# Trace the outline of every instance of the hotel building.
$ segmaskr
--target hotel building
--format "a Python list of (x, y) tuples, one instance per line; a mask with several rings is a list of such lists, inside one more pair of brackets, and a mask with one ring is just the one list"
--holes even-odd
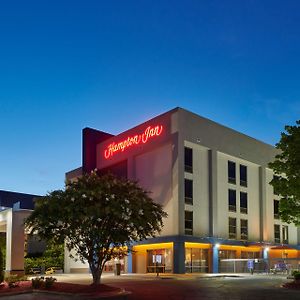
[[(181, 108), (176, 108), (115, 136), (104, 132), (88, 128), (83, 129), (83, 156), (82, 167), (66, 173), (66, 178), (71, 180), (96, 168), (100, 172), (110, 171), (126, 178), (138, 181), (141, 186), (150, 191), (153, 200), (162, 205), (168, 216), (164, 221), (164, 227), (159, 236), (132, 245), (134, 252), (126, 258), (123, 265), (125, 272), (147, 273), (156, 271), (179, 273), (200, 272), (245, 271), (248, 259), (254, 259), (258, 263), (273, 260), (297, 260), (299, 254), (298, 247), (299, 231), (294, 225), (281, 222), (278, 215), (278, 196), (274, 195), (273, 188), (269, 183), (273, 177), (273, 173), (267, 164), (273, 160), (277, 151), (274, 147)], [(66, 255), (65, 272), (83, 272), (88, 270), (86, 265), (74, 261)], [(112, 270), (108, 264), (107, 270)]]

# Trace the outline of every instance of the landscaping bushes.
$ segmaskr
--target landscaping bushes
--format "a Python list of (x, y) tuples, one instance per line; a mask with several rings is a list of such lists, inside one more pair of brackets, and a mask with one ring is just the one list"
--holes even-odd
[(10, 288), (13, 288), (19, 286), (19, 282), (24, 281), (28, 281), (27, 276), (22, 276), (18, 275), (14, 274), (16, 275), (12, 275), (5, 277), (5, 280)]
[(56, 280), (56, 278), (52, 277), (36, 277), (31, 280), (32, 284), (32, 288), (37, 289), (43, 288), (44, 287), (46, 289), (50, 289), (53, 285)]
[(0, 282), (1, 284), (4, 280), (4, 261), (2, 249), (0, 247)]
[(292, 272), (292, 276), (294, 277), (295, 281), (300, 281), (300, 271), (296, 270)]

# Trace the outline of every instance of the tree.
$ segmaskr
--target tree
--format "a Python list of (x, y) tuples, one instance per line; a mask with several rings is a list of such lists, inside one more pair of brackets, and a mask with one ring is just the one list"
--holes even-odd
[(280, 197), (279, 213), (282, 220), (289, 223), (293, 223), (296, 225), (300, 225), (300, 125), (300, 120), (297, 120), (295, 126), (285, 126), (286, 132), (281, 133), (281, 140), (276, 144), (276, 148), (280, 150), (280, 153), (275, 156), (275, 161), (268, 165), (274, 170), (275, 175), (270, 185), (273, 185), (275, 194), (279, 195)]
[(0, 282), (1, 284), (4, 280), (4, 261), (3, 257), (2, 248), (0, 248)]
[(163, 218), (167, 216), (160, 205), (153, 202), (146, 191), (139, 187), (137, 183), (132, 181), (119, 179), (111, 174), (101, 175), (93, 172), (83, 176), (74, 182), (67, 182), (65, 189), (51, 192), (36, 200), (35, 209), (26, 221), (26, 226), (39, 235), (43, 239), (57, 243), (65, 242), (67, 248), (74, 251), (79, 260), (88, 262), (93, 278), (93, 284), (100, 284), (101, 275), (105, 263), (112, 258), (127, 254), (130, 250), (130, 243), (152, 237), (162, 230)]

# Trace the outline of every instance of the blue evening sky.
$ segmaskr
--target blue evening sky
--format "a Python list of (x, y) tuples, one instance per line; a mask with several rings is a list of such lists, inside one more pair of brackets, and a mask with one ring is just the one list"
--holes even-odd
[(52, 0), (20, 1), (0, 1), (0, 126), (1, 130), (0, 189), (42, 194), (64, 186), (64, 172), (81, 166), (81, 129), (88, 126), (113, 133), (118, 133), (177, 106), (182, 107), (268, 143), (275, 145), (285, 124), (294, 124), (300, 113), (300, 1), (252, 0), (242, 1), (221, 0), (151, 1)]

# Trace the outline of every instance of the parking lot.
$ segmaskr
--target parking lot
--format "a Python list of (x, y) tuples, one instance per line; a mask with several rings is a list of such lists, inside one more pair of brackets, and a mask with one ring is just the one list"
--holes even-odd
[[(168, 299), (173, 300), (219, 299), (255, 299), (259, 300), (264, 299), (300, 299), (300, 290), (288, 290), (281, 287), (282, 284), (288, 281), (286, 275), (262, 274), (247, 275), (243, 274), (211, 275), (207, 274), (203, 275), (182, 275), (166, 274), (162, 276), (149, 275), (139, 274), (115, 276), (105, 274), (102, 279), (102, 283), (120, 287), (133, 293), (127, 299), (132, 300)], [(56, 276), (59, 281), (88, 284), (91, 283), (91, 276), (86, 274), (64, 274)]]

